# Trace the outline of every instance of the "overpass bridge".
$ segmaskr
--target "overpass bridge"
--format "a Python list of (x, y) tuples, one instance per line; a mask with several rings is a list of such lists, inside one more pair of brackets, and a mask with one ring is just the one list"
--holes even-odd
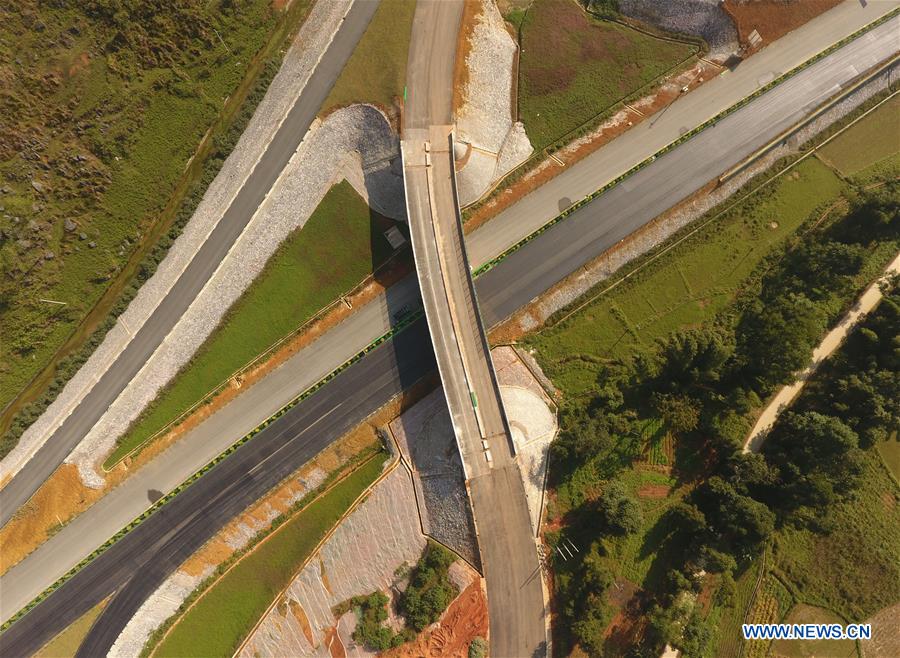
[(401, 144), (409, 226), (424, 307), (440, 375), (462, 461), (475, 524), (488, 597), (491, 655), (503, 658), (542, 656), (547, 654), (546, 612), (536, 538), (527, 506), (526, 497), (479, 310), (466, 252), (457, 196), (453, 152), (453, 134), (451, 125), (433, 125), (426, 127), (404, 128)]

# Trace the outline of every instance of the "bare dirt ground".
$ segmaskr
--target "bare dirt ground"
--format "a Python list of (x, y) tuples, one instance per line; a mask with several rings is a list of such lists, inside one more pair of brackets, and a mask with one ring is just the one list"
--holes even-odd
[(384, 658), (467, 658), (469, 645), (475, 637), (487, 638), (488, 624), (487, 599), (480, 580), (475, 580), (453, 601), (436, 626), (429, 629), (418, 636), (414, 641), (380, 654)]
[(841, 3), (844, 0), (754, 0), (749, 2), (745, 0), (725, 0), (723, 8), (732, 18), (737, 28), (741, 45), (749, 45), (749, 34), (756, 29), (763, 41), (763, 46), (774, 41), (819, 15)]
[(880, 611), (867, 621), (872, 624), (872, 640), (860, 641), (861, 652), (864, 658), (893, 658), (900, 655), (900, 626), (897, 622), (900, 617), (900, 601), (894, 605)]

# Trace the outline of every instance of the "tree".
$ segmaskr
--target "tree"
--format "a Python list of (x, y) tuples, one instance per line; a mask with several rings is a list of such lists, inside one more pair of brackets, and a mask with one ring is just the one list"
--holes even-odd
[(767, 304), (760, 300), (753, 302), (742, 317), (738, 330), (739, 348), (746, 371), (766, 387), (785, 382), (795, 373), (807, 365), (811, 357), (812, 349), (825, 329), (825, 318), (823, 312), (804, 295), (798, 292), (779, 297)]
[(677, 435), (692, 431), (697, 428), (700, 418), (700, 406), (698, 402), (689, 396), (673, 394), (663, 394), (654, 396), (654, 403), (658, 413), (668, 429)]
[(789, 508), (798, 506), (819, 507), (828, 505), (853, 488), (862, 470), (858, 435), (839, 418), (815, 412), (785, 412), (771, 432), (764, 446), (764, 455), (768, 462), (777, 468), (779, 473), (777, 494), (782, 506)]
[(487, 656), (488, 644), (486, 640), (480, 636), (476, 636), (471, 642), (468, 649), (468, 658), (484, 658)]
[(738, 554), (754, 548), (771, 535), (774, 529), (775, 517), (766, 505), (746, 495), (739, 493), (734, 487), (719, 476), (714, 476), (697, 489), (696, 496), (697, 503), (712, 527), (724, 544)]
[(695, 329), (677, 331), (662, 343), (659, 356), (660, 364), (655, 384), (659, 390), (678, 391), (689, 390), (695, 387), (706, 387), (719, 381), (725, 364), (734, 352), (734, 343), (731, 333), (714, 327), (703, 327)]
[(454, 555), (438, 544), (429, 541), (421, 558), (411, 573), (410, 583), (399, 599), (399, 607), (408, 624), (419, 632), (437, 620), (459, 591), (448, 578), (448, 568), (455, 559)]
[(642, 516), (639, 503), (630, 495), (625, 485), (619, 481), (613, 481), (605, 485), (599, 500), (600, 512), (607, 525), (615, 531), (628, 534), (635, 532), (642, 526)]

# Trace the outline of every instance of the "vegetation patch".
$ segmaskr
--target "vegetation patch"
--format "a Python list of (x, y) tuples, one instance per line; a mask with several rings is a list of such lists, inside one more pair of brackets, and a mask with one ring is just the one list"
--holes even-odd
[(164, 428), (230, 377), (235, 372), (280, 339), (289, 334), (363, 280), (390, 255), (391, 249), (382, 232), (395, 222), (374, 213), (348, 182), (342, 181), (329, 191), (304, 226), (297, 229), (285, 240), (268, 262), (265, 269), (239, 299), (192, 359), (122, 438), (106, 463), (113, 464)]
[[(799, 641), (777, 640), (772, 643), (771, 651), (775, 655), (786, 658), (845, 658), (856, 654), (856, 642), (852, 640), (819, 640)], [(794, 607), (784, 620), (786, 624), (844, 624), (848, 622), (828, 610), (803, 604)]]
[(35, 654), (35, 658), (68, 658), (75, 655), (80, 645), (87, 635), (94, 622), (106, 606), (107, 601), (103, 601), (85, 613), (49, 642)]
[(573, 0), (535, 0), (524, 15), (516, 11), (510, 16), (519, 23), (521, 53), (519, 65), (519, 117), (523, 122), (532, 144), (538, 150), (553, 143), (641, 90), (648, 91), (648, 86), (683, 63), (699, 50), (696, 45), (655, 37), (619, 23), (592, 18)]
[(871, 166), (898, 154), (900, 150), (900, 95), (895, 95), (863, 119), (839, 135), (819, 150), (818, 155), (841, 172), (845, 176), (852, 176)]
[[(548, 542), (553, 546), (555, 596), (560, 614), (554, 641), (558, 648), (580, 647), (591, 655), (657, 654), (663, 644), (669, 643), (691, 656), (738, 656), (742, 643), (737, 633), (753, 600), (751, 614), (779, 621), (795, 601), (828, 608), (848, 619), (862, 619), (898, 598), (897, 555), (896, 485), (882, 467), (882, 480), (866, 471), (866, 461), (882, 466), (872, 447), (890, 436), (900, 423), (900, 387), (891, 341), (898, 333), (895, 291), (851, 338), (831, 368), (824, 367), (768, 437), (763, 455), (742, 453), (742, 443), (763, 400), (807, 364), (814, 347), (900, 247), (896, 180), (866, 189), (845, 184), (820, 162), (808, 160), (717, 218), (701, 239), (689, 237), (603, 297), (528, 340), (554, 384), (566, 393), (561, 409), (559, 436), (551, 450)], [(873, 483), (882, 517), (873, 521), (858, 509), (844, 516), (822, 512), (867, 501), (867, 484)], [(677, 306), (698, 293), (725, 297), (684, 312)], [(870, 534), (865, 565), (850, 548), (864, 531)], [(865, 588), (876, 571), (887, 575), (888, 584)], [(623, 349), (605, 342), (613, 326), (618, 342), (634, 341)], [(668, 325), (652, 328), (659, 310), (669, 311)], [(790, 232), (772, 239), (766, 233), (785, 226)], [(814, 565), (831, 559), (836, 573)], [(751, 655), (765, 655), (766, 647), (747, 647)], [(767, 565), (759, 561), (773, 542)], [(554, 550), (575, 545), (578, 553)], [(841, 592), (844, 609), (833, 603)]]
[(272, 602), (288, 585), (293, 577), (321, 540), (355, 501), (381, 474), (383, 461), (376, 457), (365, 463), (318, 498), (306, 504), (303, 509), (283, 522), (268, 538), (237, 563), (205, 591), (181, 617), (153, 652), (154, 656), (175, 658), (188, 655), (230, 657)]
[(340, 107), (359, 102), (372, 103), (387, 111), (394, 109), (404, 93), (408, 52), (416, 0), (391, 0), (381, 4), (325, 102), (322, 109)]
[[(416, 635), (431, 624), (437, 622), (459, 592), (449, 578), (449, 567), (456, 560), (456, 556), (441, 545), (429, 540), (420, 559), (410, 573), (409, 583), (397, 600), (397, 611), (405, 618), (406, 626), (398, 632), (387, 626), (389, 598), (380, 590), (364, 596), (357, 596), (336, 606), (333, 611), (336, 618), (350, 610), (354, 611), (357, 621), (352, 637), (357, 642), (374, 651), (384, 651), (415, 639)], [(404, 567), (398, 570), (399, 575)]]
[(2, 42), (7, 44), (2, 71), (8, 83), (0, 97), (0, 111), (7, 117), (0, 140), (0, 175), (3, 239), (0, 245), (5, 274), (1, 288), (0, 331), (5, 341), (0, 370), (0, 406), (7, 404), (33, 376), (42, 370), (100, 298), (148, 233), (174, 191), (200, 140), (221, 114), (224, 100), (234, 93), (279, 21), (268, 0), (257, 0), (228, 6), (191, 1), (163, 9), (147, 2), (113, 10), (102, 3), (26, 3), (15, 10), (3, 10)]

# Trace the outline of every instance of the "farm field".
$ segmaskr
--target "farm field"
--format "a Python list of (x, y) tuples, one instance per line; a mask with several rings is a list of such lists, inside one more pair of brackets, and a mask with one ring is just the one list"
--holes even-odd
[[(0, 73), (8, 83), (0, 97), (0, 113), (11, 119), (0, 130), (0, 200), (4, 238), (1, 250), (4, 274), (0, 294), (6, 300), (0, 312), (0, 329), (5, 341), (0, 367), (0, 407), (7, 405), (37, 373), (43, 370), (116, 278), (128, 267), (129, 258), (154, 246), (144, 240), (177, 204), (163, 212), (173, 194), (183, 195), (200, 174), (205, 153), (184, 171), (208, 129), (226, 130), (270, 54), (272, 42), (284, 27), (283, 15), (266, 0), (251, 0), (226, 11), (217, 4), (182, 3), (155, 26), (152, 34), (132, 27), (148, 23), (137, 16), (146, 6), (139, 3), (103, 18), (88, 6), (26, 2), (15, 10), (1, 9), (0, 43), (4, 52)], [(291, 17), (303, 17), (310, 3), (303, 0), (290, 9)], [(121, 25), (129, 25), (129, 38), (122, 38)]]
[(281, 244), (260, 275), (239, 299), (193, 358), (163, 391), (123, 437), (106, 462), (112, 465), (170, 423), (223, 382), (236, 371), (366, 278), (391, 253), (390, 246), (382, 232), (394, 222), (372, 212), (348, 182), (344, 181), (332, 187), (304, 226), (296, 230)]
[(415, 7), (415, 0), (391, 0), (380, 5), (367, 29), (322, 107), (327, 110), (359, 102), (371, 103), (390, 113), (396, 110), (396, 101), (403, 97), (409, 44)]
[(533, 335), (529, 340), (540, 352), (544, 369), (567, 396), (576, 397), (590, 391), (594, 383), (596, 361), (623, 359), (635, 353), (654, 348), (656, 342), (681, 326), (690, 326), (712, 318), (732, 301), (741, 284), (766, 254), (789, 238), (817, 207), (829, 204), (843, 191), (845, 185), (827, 166), (810, 158), (768, 186), (757, 192), (646, 267), (640, 272), (563, 322)]
[(896, 95), (881, 105), (864, 119), (842, 133), (818, 151), (818, 156), (846, 176), (853, 176), (900, 153), (900, 95)]
[(367, 488), (377, 479), (382, 470), (384, 453), (379, 452), (317, 499), (307, 503), (275, 529), (272, 534), (240, 560), (198, 598), (194, 605), (176, 621), (170, 631), (150, 654), (157, 658), (190, 656), (231, 656), (268, 607), (284, 589), (324, 536)]
[(591, 18), (574, 0), (536, 0), (523, 15), (518, 8), (508, 18), (520, 24), (520, 50), (518, 98), (519, 114), (532, 145), (538, 150), (555, 142), (641, 89), (649, 91), (648, 86), (689, 59), (699, 49), (696, 45), (657, 38), (620, 24)]

